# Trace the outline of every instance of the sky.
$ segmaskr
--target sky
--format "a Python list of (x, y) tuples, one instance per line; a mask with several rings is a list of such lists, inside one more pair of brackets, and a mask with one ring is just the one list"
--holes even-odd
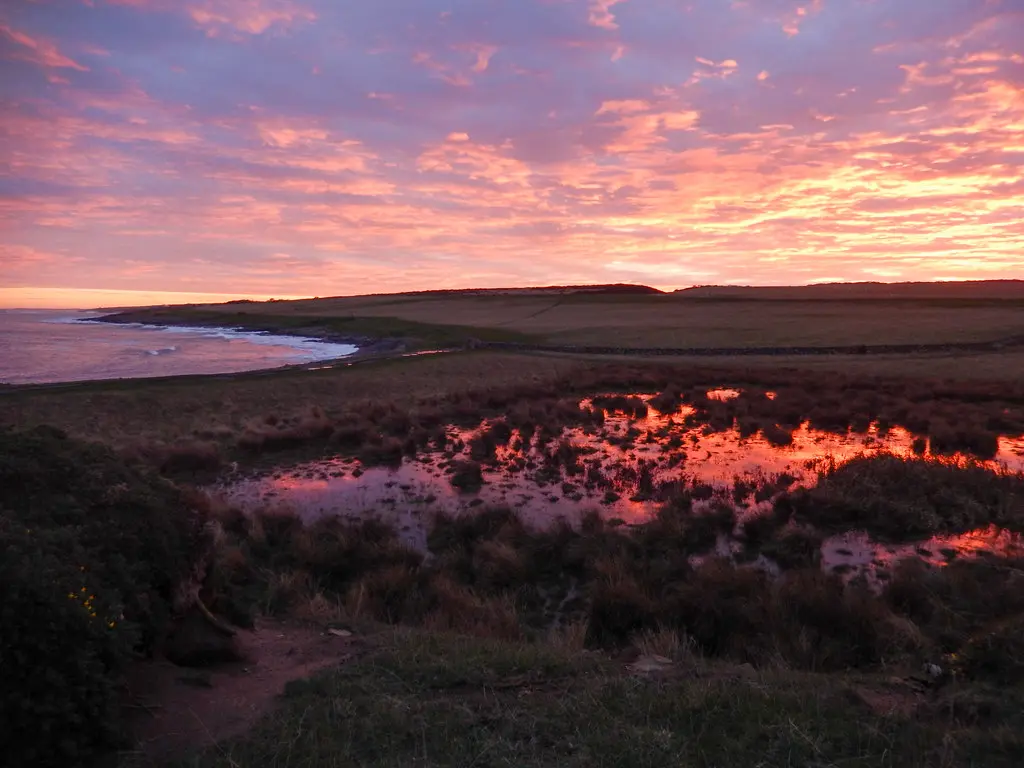
[(28, 0), (6, 0), (0, 14), (0, 306), (90, 306), (97, 301), (337, 295), (435, 288), (633, 282), (669, 289), (697, 284), (802, 284), (818, 282), (1024, 278), (1024, 0)]

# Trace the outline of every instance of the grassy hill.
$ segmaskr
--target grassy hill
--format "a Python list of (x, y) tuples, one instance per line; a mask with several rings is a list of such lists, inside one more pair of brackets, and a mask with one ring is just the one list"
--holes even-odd
[(675, 291), (674, 295), (680, 298), (705, 299), (768, 300), (952, 300), (1024, 300), (1024, 280), (991, 280), (990, 281), (885, 283), (877, 282), (831, 283), (802, 286), (697, 286)]
[(127, 313), (123, 319), (157, 323), (216, 324), (292, 332), (322, 333), (355, 339), (402, 339), (409, 348), (460, 344), (472, 339), (557, 345), (612, 346), (640, 349), (658, 348), (826, 346), (894, 344), (939, 344), (987, 342), (1024, 335), (1024, 281), (998, 281), (981, 283), (884, 285), (878, 284), (827, 285), (792, 288), (703, 287), (666, 295), (642, 286), (437, 292), (154, 308)]

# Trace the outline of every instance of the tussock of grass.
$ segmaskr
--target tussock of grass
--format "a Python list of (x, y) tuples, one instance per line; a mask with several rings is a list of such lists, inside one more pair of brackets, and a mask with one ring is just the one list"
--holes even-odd
[(221, 469), (224, 463), (221, 448), (217, 443), (209, 440), (189, 440), (167, 445), (160, 443), (143, 444), (121, 452), (123, 455), (134, 456), (155, 467), (162, 473), (170, 476), (193, 475), (209, 475)]
[(450, 481), (452, 486), (464, 491), (471, 491), (479, 489), (484, 483), (484, 480), (481, 465), (475, 461), (458, 461), (453, 464)]
[(942, 423), (931, 425), (929, 444), (933, 453), (944, 455), (963, 453), (975, 456), (981, 459), (991, 459), (997, 455), (999, 447), (998, 434), (988, 430), (970, 426), (964, 427), (957, 427), (947, 424)]

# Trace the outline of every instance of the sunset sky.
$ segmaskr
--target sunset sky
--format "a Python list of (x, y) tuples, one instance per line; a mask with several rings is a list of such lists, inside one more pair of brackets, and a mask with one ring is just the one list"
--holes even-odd
[(0, 4), (0, 305), (90, 306), (120, 299), (193, 300), (177, 291), (214, 297), (331, 295), (431, 288), (639, 281), (664, 288), (713, 283), (787, 284), (842, 280), (914, 280), (1024, 277), (1024, 0), (11, 0)]

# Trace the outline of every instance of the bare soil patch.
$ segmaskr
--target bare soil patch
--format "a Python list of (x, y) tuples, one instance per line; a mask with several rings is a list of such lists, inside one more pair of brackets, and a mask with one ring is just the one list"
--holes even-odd
[(198, 670), (176, 666), (165, 660), (140, 662), (130, 673), (128, 682), (129, 714), (128, 725), (136, 746), (127, 755), (138, 765), (156, 765), (207, 748), (244, 733), (273, 708), (288, 682), (307, 677), (317, 671), (349, 661), (365, 647), (361, 639), (354, 636), (339, 636), (307, 624), (263, 618), (259, 620), (254, 631), (239, 630), (239, 638), (247, 660)]

